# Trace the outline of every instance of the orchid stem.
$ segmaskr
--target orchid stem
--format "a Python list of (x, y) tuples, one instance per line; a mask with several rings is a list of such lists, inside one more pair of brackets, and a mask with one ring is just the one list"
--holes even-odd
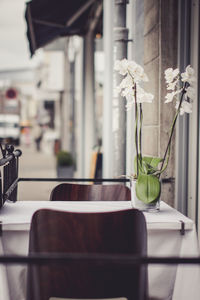
[(135, 139), (136, 155), (136, 163), (137, 167), (136, 168), (136, 173), (138, 179), (139, 170), (138, 159), (138, 114), (137, 99), (137, 95), (136, 84), (134, 84), (134, 90), (135, 106)]
[(141, 102), (139, 106), (140, 110), (140, 121), (139, 136), (139, 145), (140, 163), (142, 160), (142, 126), (143, 116), (142, 105)]
[[(162, 172), (163, 174), (163, 172), (167, 167), (169, 160), (170, 150), (172, 138), (175, 126), (178, 116), (180, 112), (181, 105), (183, 101), (183, 97), (186, 91), (185, 89), (186, 87), (186, 83), (183, 88), (183, 89), (179, 105), (176, 113), (172, 123), (170, 134), (169, 140), (167, 146), (163, 159), (162, 164), (160, 170), (159, 177), (159, 179)], [(166, 164), (165, 162), (167, 156), (167, 159)], [(163, 165), (165, 164), (165, 166)]]

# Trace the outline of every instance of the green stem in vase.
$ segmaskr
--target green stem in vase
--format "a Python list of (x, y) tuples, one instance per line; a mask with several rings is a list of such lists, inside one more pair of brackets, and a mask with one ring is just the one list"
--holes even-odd
[(139, 106), (140, 116), (140, 120), (139, 135), (139, 149), (140, 159), (140, 163), (142, 163), (142, 130), (143, 114), (142, 105), (140, 102)]
[(139, 170), (138, 157), (138, 112), (137, 99), (137, 95), (136, 84), (134, 84), (134, 90), (135, 106), (135, 139), (136, 155), (136, 173), (138, 179)]

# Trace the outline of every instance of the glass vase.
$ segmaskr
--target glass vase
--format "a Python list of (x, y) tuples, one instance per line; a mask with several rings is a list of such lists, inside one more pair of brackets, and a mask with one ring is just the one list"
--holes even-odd
[(133, 208), (136, 208), (142, 211), (147, 212), (158, 212), (160, 209), (160, 197), (154, 201), (150, 203), (145, 203), (137, 198), (135, 186), (136, 186), (136, 180), (132, 181), (131, 182), (131, 200)]

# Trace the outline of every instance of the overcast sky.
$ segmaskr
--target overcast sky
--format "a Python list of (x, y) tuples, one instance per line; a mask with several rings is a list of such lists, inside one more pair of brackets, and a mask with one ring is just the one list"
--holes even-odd
[(34, 61), (30, 59), (30, 55), (28, 47), (28, 44), (26, 36), (26, 24), (24, 16), (25, 4), (26, 0), (0, 0), (0, 70), (12, 69), (21, 68), (25, 68), (33, 65)]

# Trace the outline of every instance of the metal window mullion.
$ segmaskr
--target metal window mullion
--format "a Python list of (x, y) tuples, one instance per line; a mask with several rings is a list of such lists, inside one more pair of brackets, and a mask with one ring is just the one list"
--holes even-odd
[[(200, 107), (199, 103), (200, 99), (200, 76), (198, 76), (198, 80), (197, 84), (198, 88), (197, 96), (198, 102), (198, 118), (197, 123), (198, 121), (197, 132), (197, 148), (198, 146), (197, 153), (197, 167), (196, 186), (196, 214), (195, 218), (196, 218), (197, 229), (200, 235), (200, 222), (198, 221), (200, 214), (200, 205), (199, 201), (200, 187), (200, 178), (199, 174), (200, 166), (200, 158), (199, 160), (200, 154), (200, 144), (199, 146), (200, 138)], [(199, 4), (198, 15), (198, 74), (200, 70), (200, 58), (199, 60), (200, 54), (200, 24), (199, 20), (200, 12), (200, 6)]]
[[(177, 136), (176, 151), (176, 160), (177, 158), (176, 167), (177, 171), (176, 190), (176, 205), (178, 210), (187, 215), (188, 210), (187, 206), (188, 186), (188, 145), (189, 139), (188, 135), (189, 127), (189, 120), (188, 116), (184, 115), (185, 116), (179, 118), (176, 132)], [(190, 58), (190, 21), (191, 5), (190, 1), (184, 0), (179, 0), (179, 17), (180, 15), (179, 22), (179, 49), (178, 51), (179, 55), (178, 62), (181, 72), (185, 66), (189, 64)]]

